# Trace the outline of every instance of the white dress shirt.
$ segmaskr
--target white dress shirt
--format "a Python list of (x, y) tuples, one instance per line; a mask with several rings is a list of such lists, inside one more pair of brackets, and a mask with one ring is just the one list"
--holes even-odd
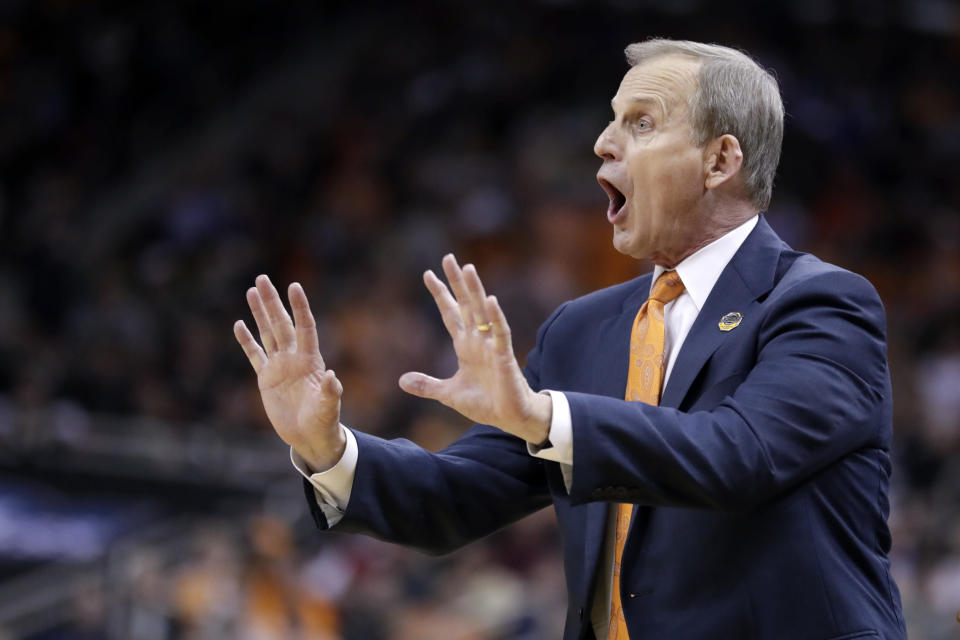
[[(684, 292), (664, 307), (666, 366), (663, 381), (664, 388), (670, 377), (678, 353), (688, 333), (720, 275), (757, 223), (758, 217), (754, 217), (687, 257), (675, 268), (685, 287)], [(294, 465), (313, 485), (318, 504), (332, 527), (341, 519), (349, 501), (358, 458), (357, 441), (351, 430), (342, 426), (347, 442), (345, 452), (336, 465), (327, 471), (311, 474), (302, 458), (291, 449), (291, 459)], [(546, 390), (552, 397), (553, 410), (547, 446), (543, 448), (528, 444), (530, 455), (560, 463), (567, 490), (571, 488), (574, 459), (571, 412), (566, 397), (563, 393)], [(614, 536), (609, 535), (601, 561), (607, 568), (607, 581), (599, 580), (591, 618), (598, 638), (607, 636), (606, 629), (609, 623), (609, 600), (613, 546), (610, 542)], [(664, 267), (656, 266), (651, 281), (651, 286), (664, 271)]]

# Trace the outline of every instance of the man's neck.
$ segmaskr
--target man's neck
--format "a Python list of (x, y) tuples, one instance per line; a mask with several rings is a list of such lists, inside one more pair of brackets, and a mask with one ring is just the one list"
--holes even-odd
[(701, 226), (685, 245), (683, 249), (671, 255), (659, 255), (651, 256), (651, 262), (668, 270), (673, 269), (684, 260), (691, 255), (730, 232), (758, 214), (756, 210), (743, 206), (727, 208), (709, 218), (709, 223)]

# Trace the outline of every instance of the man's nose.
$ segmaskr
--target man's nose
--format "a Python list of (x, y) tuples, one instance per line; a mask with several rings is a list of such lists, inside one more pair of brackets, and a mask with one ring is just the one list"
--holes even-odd
[(619, 155), (615, 141), (613, 137), (611, 129), (614, 123), (611, 123), (601, 132), (594, 145), (594, 154), (604, 160), (615, 160), (619, 159)]

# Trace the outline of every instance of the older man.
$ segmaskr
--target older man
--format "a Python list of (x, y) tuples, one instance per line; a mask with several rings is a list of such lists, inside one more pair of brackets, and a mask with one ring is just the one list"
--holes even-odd
[(775, 80), (746, 55), (721, 46), (655, 39), (627, 47), (629, 68), (612, 102), (614, 118), (596, 141), (595, 152), (603, 161), (597, 178), (611, 199), (607, 214), (617, 251), (655, 263), (653, 273), (563, 304), (545, 322), (522, 370), (514, 357), (507, 320), (471, 264), (461, 268), (451, 254), (442, 260), (449, 287), (430, 271), (424, 278), (454, 343), (460, 367), (449, 380), (408, 372), (399, 381), (406, 392), (438, 400), (479, 423), (446, 450), (432, 454), (405, 440), (387, 441), (344, 428), (339, 421), (340, 383), (318, 352), (316, 330), (301, 286), (289, 287), (292, 321), (268, 278), (261, 275), (247, 296), (263, 345), (262, 349), (240, 321), (234, 330), (257, 374), (267, 415), (308, 481), (308, 497), (319, 527), (360, 532), (438, 552), (450, 551), (553, 502), (561, 526), (569, 600), (564, 639), (832, 639), (905, 637), (898, 592), (889, 572), (888, 496), (891, 398), (881, 301), (865, 279), (787, 247), (758, 214), (769, 202), (782, 139), (783, 107)]

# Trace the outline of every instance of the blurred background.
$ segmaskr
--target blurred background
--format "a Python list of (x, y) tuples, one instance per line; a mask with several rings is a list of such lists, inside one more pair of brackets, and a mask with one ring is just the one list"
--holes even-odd
[(886, 301), (896, 414), (892, 513), (893, 565), (913, 640), (957, 638), (960, 603), (960, 179), (960, 7), (946, 0), (748, 2), (580, 0), (499, 3), (397, 2), (3, 0), (0, 4), (0, 640), (333, 639), (559, 639), (565, 599), (552, 512), (545, 511), (449, 557), (433, 558), (365, 538), (316, 533), (286, 449), (266, 423), (252, 374), (230, 331), (235, 318), (249, 318), (243, 295), (257, 273), (304, 284), (318, 318), (322, 350), (345, 384), (344, 423), (387, 437), (403, 436), (439, 449), (467, 427), (453, 412), (400, 393), (395, 380), (406, 370), (451, 373), (454, 357), (419, 275), (450, 251), (475, 264), (508, 313), (520, 357), (531, 347), (538, 324), (562, 301), (647, 270), (613, 252), (591, 145), (610, 117), (609, 102), (625, 70), (624, 45), (654, 35), (711, 41), (746, 49), (779, 77), (788, 114), (783, 155), (768, 220), (794, 246), (868, 276)]

